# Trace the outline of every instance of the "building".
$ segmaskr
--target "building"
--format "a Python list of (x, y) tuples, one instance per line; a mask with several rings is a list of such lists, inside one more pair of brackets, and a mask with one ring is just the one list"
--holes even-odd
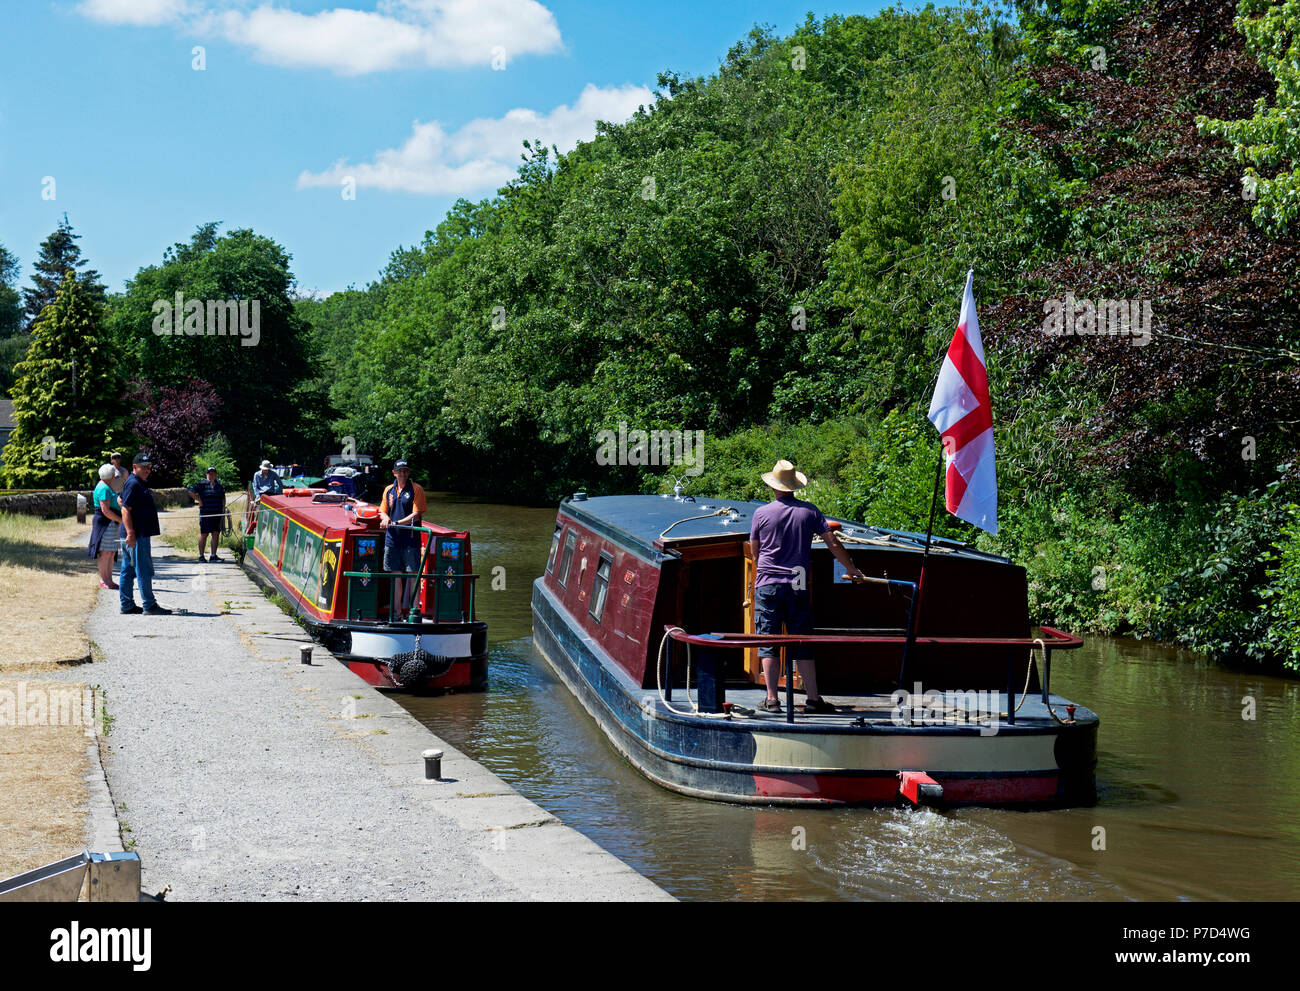
[(14, 418), (14, 405), (12, 401), (7, 399), (0, 399), (0, 467), (3, 467), (3, 450), (16, 426)]

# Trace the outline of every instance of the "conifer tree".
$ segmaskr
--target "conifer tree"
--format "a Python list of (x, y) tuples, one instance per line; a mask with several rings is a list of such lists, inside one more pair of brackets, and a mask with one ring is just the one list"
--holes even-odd
[(4, 451), (4, 476), (10, 485), (23, 488), (86, 487), (112, 448), (124, 446), (130, 439), (115, 358), (102, 328), (104, 309), (91, 288), (68, 268), (51, 305), (47, 306), (33, 327), (27, 356), (14, 367), (16, 381), (11, 391), (16, 427)]
[(18, 333), (22, 326), (22, 308), (18, 292), (14, 287), (18, 281), (20, 269), (19, 260), (0, 243), (0, 340), (4, 340)]
[(26, 350), (28, 338), (23, 332), (23, 310), (21, 298), (16, 288), (20, 271), (19, 260), (0, 243), (0, 398), (7, 396), (8, 391), (13, 382), (13, 367), (22, 357)]
[(65, 213), (58, 227), (40, 246), (38, 260), (34, 263), (33, 286), (23, 290), (24, 311), (29, 329), (40, 317), (42, 310), (53, 302), (66, 270), (73, 269), (78, 279), (99, 303), (106, 303), (106, 288), (100, 281), (100, 274), (94, 269), (79, 270), (88, 265), (88, 261), (82, 258), (77, 242), (82, 236), (74, 233)]

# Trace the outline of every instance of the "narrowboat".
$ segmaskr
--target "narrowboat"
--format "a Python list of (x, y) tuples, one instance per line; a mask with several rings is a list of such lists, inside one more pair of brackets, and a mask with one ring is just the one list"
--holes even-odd
[(421, 551), (417, 591), (408, 612), (394, 596), (394, 579), (416, 580), (416, 575), (387, 574), (382, 570), (384, 539), (378, 507), (336, 492), (299, 488), (265, 496), (249, 513), (244, 566), (260, 584), (283, 595), (318, 640), (372, 686), (416, 692), (486, 688), (487, 676), (486, 624), (475, 619), (470, 533), (429, 524), (418, 528)]
[[(836, 519), (829, 524), (868, 582), (852, 581), (821, 540), (814, 542), (808, 581), (815, 629), (811, 636), (759, 636), (754, 633), (754, 563), (749, 557), (750, 518), (763, 503), (662, 496), (587, 497), (580, 492), (560, 504), (547, 566), (532, 591), (534, 642), (540, 653), (622, 755), (653, 782), (684, 794), (729, 802), (800, 805), (879, 805), (897, 803), (1031, 807), (1082, 805), (1094, 803), (1098, 715), (1049, 691), (1052, 654), (1081, 646), (1082, 640), (1050, 627), (1031, 632), (1025, 570), (1012, 561), (953, 542)], [(799, 678), (781, 678), (782, 711), (765, 712), (759, 644), (780, 658), (814, 656), (819, 692), (836, 711), (810, 714), (794, 704)]]

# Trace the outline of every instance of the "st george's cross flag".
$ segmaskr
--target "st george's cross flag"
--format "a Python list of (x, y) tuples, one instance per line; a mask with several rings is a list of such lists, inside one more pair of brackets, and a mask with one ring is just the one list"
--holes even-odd
[(941, 368), (928, 416), (942, 435), (946, 465), (945, 486), (945, 505), (950, 513), (993, 534), (997, 534), (997, 498), (991, 406), (985, 361), (973, 294), (973, 273), (972, 269), (968, 274), (957, 328)]

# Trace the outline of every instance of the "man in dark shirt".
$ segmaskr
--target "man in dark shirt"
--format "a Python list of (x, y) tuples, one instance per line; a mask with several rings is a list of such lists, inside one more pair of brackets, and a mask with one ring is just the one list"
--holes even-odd
[(204, 550), (209, 534), (212, 542), (210, 562), (221, 562), (217, 554), (219, 540), (223, 527), (226, 499), (224, 489), (217, 479), (217, 469), (210, 465), (206, 471), (206, 479), (196, 484), (189, 489), (192, 498), (200, 504), (198, 561), (204, 561)]
[[(168, 615), (172, 611), (159, 605), (153, 595), (152, 584), (154, 572), (151, 550), (151, 537), (160, 534), (156, 505), (147, 483), (152, 464), (146, 454), (140, 453), (133, 459), (132, 474), (126, 479), (120, 499), (123, 519), (122, 561), (119, 579), (121, 612), (125, 614), (140, 613), (151, 615)], [(134, 603), (133, 588), (137, 576), (139, 580), (143, 609)]]
[[(811, 562), (811, 539), (819, 534), (837, 560), (844, 566), (850, 577), (864, 577), (837, 539), (823, 514), (815, 505), (794, 498), (793, 493), (808, 484), (808, 478), (783, 459), (762, 477), (774, 496), (771, 502), (755, 511), (752, 522), (750, 548), (756, 566), (755, 589), (755, 628), (759, 634), (781, 635), (783, 623), (789, 636), (814, 633), (807, 581)], [(787, 656), (795, 658), (806, 693), (804, 710), (811, 713), (832, 713), (836, 709), (819, 696), (810, 645), (793, 645), (787, 648)], [(760, 708), (766, 711), (781, 711), (776, 688), (779, 675), (774, 647), (761, 647), (760, 655), (767, 695)]]

